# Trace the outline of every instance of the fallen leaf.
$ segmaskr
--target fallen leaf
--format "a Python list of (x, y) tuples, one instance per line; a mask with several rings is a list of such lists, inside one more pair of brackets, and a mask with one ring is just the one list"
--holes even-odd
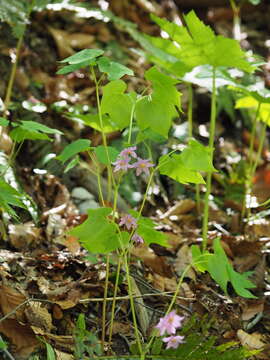
[[(26, 297), (21, 293), (7, 285), (1, 285), (0, 288), (0, 305), (3, 315), (7, 315), (8, 314), (14, 310), (14, 308), (23, 303), (26, 299)], [(10, 318), (15, 318), (19, 320), (19, 321), (23, 321), (24, 319), (24, 312), (25, 306), (23, 306), (17, 310), (14, 314), (10, 315)]]
[[(131, 325), (130, 323), (125, 323), (117, 321), (115, 321), (113, 322), (113, 326), (112, 333), (115, 334), (120, 334), (118, 333), (125, 335), (129, 335), (129, 336), (134, 334), (134, 330)], [(109, 334), (109, 329), (108, 327), (107, 334), (108, 336)]]
[(242, 306), (242, 316), (241, 316), (243, 321), (247, 321), (251, 319), (258, 314), (258, 313), (263, 312), (264, 308), (265, 299), (246, 300), (246, 298)]
[(40, 302), (31, 302), (27, 307), (25, 311), (25, 314), (30, 324), (31, 325), (41, 329), (47, 332), (51, 331), (53, 327), (52, 322), (52, 318), (46, 307)]
[(262, 336), (261, 334), (255, 333), (249, 334), (244, 331), (241, 329), (240, 328), (237, 332), (237, 336), (239, 339), (242, 345), (247, 347), (250, 349), (262, 349), (265, 345), (261, 340)]
[(41, 232), (41, 229), (36, 227), (33, 222), (27, 222), (29, 223), (19, 224), (10, 224), (8, 228), (9, 234), (10, 243), (17, 249), (21, 250), (29, 248), (29, 247), (32, 243), (36, 243), (36, 245), (39, 241), (39, 237)]
[(7, 337), (16, 348), (16, 355), (21, 357), (21, 359), (28, 360), (32, 352), (37, 349), (40, 345), (40, 343), (37, 339), (34, 333), (29, 325), (23, 325), (19, 323), (14, 319), (6, 319), (0, 323), (0, 331), (3, 335)]
[(60, 351), (56, 349), (54, 349), (56, 354), (56, 360), (74, 360), (74, 356), (70, 354)]
[[(192, 256), (190, 247), (186, 244), (184, 244), (179, 250), (177, 253), (177, 257), (174, 264), (175, 271), (176, 271), (178, 275), (182, 275), (183, 272), (186, 268), (192, 261)], [(187, 272), (185, 276), (185, 277), (189, 277), (190, 279), (195, 280), (196, 279), (196, 275), (195, 272), (191, 267)]]

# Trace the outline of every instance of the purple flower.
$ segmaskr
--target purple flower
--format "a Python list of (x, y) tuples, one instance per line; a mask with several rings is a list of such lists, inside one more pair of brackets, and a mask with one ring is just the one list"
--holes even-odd
[(136, 229), (135, 228), (137, 227), (137, 223), (135, 218), (128, 214), (121, 217), (119, 224), (119, 226), (125, 225), (128, 230), (130, 230), (132, 228)]
[(136, 175), (138, 176), (143, 172), (147, 175), (149, 175), (149, 168), (154, 166), (155, 165), (149, 162), (151, 161), (147, 159), (143, 159), (139, 158), (138, 157), (137, 162), (133, 163), (132, 166), (134, 168), (136, 168)]
[(166, 332), (171, 335), (176, 333), (176, 328), (177, 328), (181, 327), (184, 317), (178, 316), (176, 313), (176, 311), (173, 311), (169, 313), (169, 314), (162, 318), (161, 317), (157, 326), (156, 324), (156, 328), (159, 329), (160, 335), (161, 336), (165, 334), (165, 332)]
[(166, 349), (172, 348), (176, 349), (178, 346), (178, 345), (183, 343), (184, 337), (185, 336), (170, 336), (162, 339), (162, 341), (167, 343)]
[(137, 158), (137, 155), (135, 151), (136, 151), (136, 146), (132, 147), (130, 147), (122, 150), (118, 156), (125, 159), (125, 158), (129, 158), (130, 156), (136, 158)]
[(134, 242), (138, 245), (144, 243), (144, 242), (143, 238), (136, 233), (135, 232), (131, 239), (133, 242)]
[(129, 160), (131, 160), (127, 157), (128, 158), (120, 159), (117, 160), (112, 164), (115, 165), (114, 172), (116, 172), (120, 170), (122, 170), (127, 171), (128, 169), (133, 167), (133, 166), (129, 164)]

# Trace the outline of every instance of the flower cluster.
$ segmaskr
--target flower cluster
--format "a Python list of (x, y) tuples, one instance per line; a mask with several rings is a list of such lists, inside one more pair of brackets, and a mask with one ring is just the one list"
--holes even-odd
[[(114, 167), (115, 165), (114, 172), (120, 171), (121, 170), (126, 171), (130, 168), (135, 168), (136, 170), (136, 175), (139, 176), (142, 172), (149, 176), (149, 168), (154, 166), (155, 165), (151, 163), (149, 159), (142, 159), (137, 156), (136, 151), (136, 146), (132, 147), (130, 147), (123, 150), (119, 153), (117, 160), (113, 163)], [(131, 163), (130, 162), (131, 160), (135, 160), (135, 162)]]
[[(136, 229), (138, 225), (137, 222), (137, 220), (135, 218), (128, 214), (126, 214), (120, 218), (119, 226), (124, 226), (128, 229), (126, 230)], [(144, 241), (142, 237), (138, 234), (135, 232), (132, 237), (131, 239), (134, 243), (138, 245), (143, 243)]]
[(160, 336), (163, 336), (166, 332), (171, 336), (167, 337), (165, 337), (161, 340), (166, 343), (167, 343), (167, 345), (166, 349), (173, 348), (177, 348), (179, 344), (183, 343), (184, 337), (185, 336), (179, 336), (181, 335), (176, 336), (176, 329), (182, 326), (182, 322), (184, 319), (184, 317), (178, 316), (176, 313), (176, 311), (172, 311), (164, 317), (160, 318), (159, 322), (156, 326), (156, 327), (159, 331)]

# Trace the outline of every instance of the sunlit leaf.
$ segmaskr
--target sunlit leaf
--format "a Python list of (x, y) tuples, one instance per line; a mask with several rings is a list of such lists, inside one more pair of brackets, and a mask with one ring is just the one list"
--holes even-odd
[(94, 59), (95, 59), (104, 53), (104, 51), (99, 49), (85, 49), (80, 51), (75, 54), (68, 57), (61, 61), (59, 62), (63, 63), (74, 64), (79, 64), (84, 62), (88, 62), (88, 63)]
[(212, 161), (212, 150), (208, 147), (204, 146), (197, 141), (193, 139), (192, 138), (189, 142), (187, 147), (182, 151), (181, 156), (182, 161), (185, 165), (185, 166), (191, 170), (198, 171), (210, 172), (217, 171), (213, 166)]
[(111, 61), (109, 58), (105, 57), (101, 57), (101, 58), (97, 60), (97, 63), (100, 71), (105, 73), (108, 75), (108, 79), (111, 81), (120, 79), (122, 76), (126, 75), (130, 75), (130, 76), (134, 75), (133, 71), (125, 66), (117, 62)]
[(151, 95), (142, 97), (136, 104), (135, 115), (139, 127), (142, 130), (149, 128), (155, 132), (167, 138), (169, 129), (171, 128), (173, 118), (177, 116), (178, 114), (175, 108), (176, 107), (180, 108), (180, 94), (175, 87), (175, 85), (178, 81), (158, 71), (155, 66), (153, 67), (145, 73), (145, 78), (152, 82), (153, 90)]
[(88, 150), (90, 146), (91, 142), (90, 140), (86, 139), (79, 139), (75, 141), (66, 146), (63, 150), (56, 158), (63, 163), (75, 155), (81, 152)]
[[(116, 149), (112, 147), (108, 146), (106, 147), (101, 145), (97, 147), (96, 146), (94, 150), (98, 160), (102, 163), (106, 165), (115, 161), (119, 153), (120, 152)], [(108, 162), (108, 158), (109, 156), (109, 160)], [(107, 152), (106, 150), (107, 147)], [(107, 154), (108, 151), (108, 156)]]

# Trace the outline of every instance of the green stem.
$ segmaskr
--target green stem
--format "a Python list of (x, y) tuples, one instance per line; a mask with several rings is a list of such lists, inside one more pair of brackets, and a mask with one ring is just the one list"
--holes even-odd
[(130, 305), (132, 314), (133, 322), (135, 330), (135, 335), (136, 339), (140, 354), (142, 355), (143, 354), (142, 349), (141, 340), (139, 334), (137, 323), (137, 321), (135, 309), (133, 296), (131, 279), (130, 277), (129, 266), (127, 258), (127, 255), (124, 251), (124, 257), (123, 255), (124, 260), (124, 264), (126, 269), (127, 280), (128, 284), (128, 290), (130, 301)]
[[(215, 136), (216, 114), (216, 69), (214, 66), (213, 69), (212, 86), (211, 107), (210, 126), (209, 147), (211, 151), (211, 162), (213, 161), (214, 143)], [(209, 211), (209, 199), (211, 191), (211, 187), (212, 173), (208, 171), (207, 175), (206, 184), (206, 191), (204, 204), (203, 221), (203, 230), (202, 228), (203, 241), (202, 246), (203, 252), (206, 250), (207, 244), (208, 225)]]
[(104, 299), (102, 309), (102, 329), (101, 344), (104, 352), (105, 350), (105, 344), (106, 326), (106, 314), (107, 296), (108, 292), (109, 276), (109, 268), (110, 264), (109, 259), (110, 261), (110, 255), (107, 255), (106, 258), (106, 274), (104, 290)]
[(251, 186), (252, 180), (256, 171), (263, 148), (264, 143), (266, 135), (266, 133), (267, 123), (270, 117), (270, 113), (268, 119), (263, 125), (262, 131), (261, 133), (259, 145), (256, 158), (255, 159), (253, 166), (250, 173), (250, 196), (249, 205), (247, 211), (247, 218), (249, 219), (251, 211), (251, 200), (252, 202), (251, 195)]
[(253, 166), (253, 158), (254, 144), (258, 119), (259, 112), (261, 107), (261, 102), (259, 102), (257, 107), (255, 117), (253, 122), (251, 136), (249, 149), (248, 156), (249, 167), (248, 169), (247, 180), (245, 186), (245, 194), (242, 207), (241, 216), (242, 220), (244, 218), (246, 211), (246, 198), (248, 194), (250, 194), (252, 178), (251, 174)]
[(129, 129), (128, 138), (128, 144), (131, 144), (132, 129), (133, 123), (134, 114), (135, 110), (136, 102), (135, 102), (132, 107), (130, 117)]
[(193, 135), (193, 93), (192, 84), (190, 83), (188, 83), (188, 135), (189, 139), (191, 139)]
[(105, 203), (102, 190), (101, 181), (100, 171), (98, 162), (95, 159), (93, 155), (92, 155), (90, 151), (88, 151), (88, 155), (95, 165), (97, 169), (97, 171), (96, 173), (98, 186), (99, 200), (103, 207), (104, 205), (105, 207)]
[(115, 310), (117, 294), (118, 287), (120, 275), (121, 266), (122, 262), (122, 256), (120, 256), (118, 260), (118, 264), (117, 268), (115, 284), (114, 287), (114, 291), (112, 304), (111, 317), (109, 333), (109, 339), (108, 341), (110, 346), (111, 344), (112, 337), (113, 331), (113, 326)]

